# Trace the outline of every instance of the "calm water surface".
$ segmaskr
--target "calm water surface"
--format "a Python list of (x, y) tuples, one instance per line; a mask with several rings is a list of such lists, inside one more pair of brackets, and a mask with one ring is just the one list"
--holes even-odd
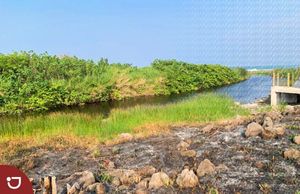
[[(102, 103), (88, 104), (80, 107), (71, 107), (65, 108), (59, 111), (68, 112), (80, 112), (90, 114), (98, 114), (100, 113), (107, 117), (112, 109), (124, 109), (138, 105), (162, 105), (176, 102), (187, 99), (191, 97), (198, 96), (204, 92), (194, 92), (192, 93), (164, 96), (144, 97), (128, 99), (120, 101), (106, 102)], [(242, 82), (235, 84), (211, 90), (210, 91), (218, 93), (227, 95), (231, 97), (236, 101), (242, 103), (242, 104), (255, 102), (256, 100), (264, 98), (269, 96), (270, 94), (272, 79), (270, 76), (254, 76)]]
[[(88, 104), (81, 106), (66, 107), (59, 109), (53, 111), (53, 112), (72, 113), (82, 113), (92, 115), (97, 115), (101, 114), (104, 118), (109, 116), (110, 112), (114, 109), (124, 109), (132, 107), (139, 105), (163, 105), (173, 103), (203, 94), (203, 92), (192, 92), (194, 93), (178, 94), (179, 95), (162, 96), (144, 97), (128, 99), (120, 101), (104, 102), (100, 103)], [(259, 99), (269, 96), (271, 87), (272, 79), (270, 76), (254, 76), (242, 82), (219, 88), (211, 90), (209, 91), (213, 92), (227, 95), (231, 97), (236, 101), (242, 103), (249, 103), (254, 102)], [(16, 119), (18, 119), (27, 117), (24, 115)], [(3, 118), (2, 119), (7, 120)], [(1, 117), (0, 121), (1, 122)]]
[(267, 97), (270, 95), (272, 82), (272, 77), (270, 76), (252, 76), (252, 77), (245, 81), (235, 84), (216, 89), (215, 92), (225, 94), (231, 96), (236, 101), (244, 104), (247, 103), (251, 103), (263, 98)]

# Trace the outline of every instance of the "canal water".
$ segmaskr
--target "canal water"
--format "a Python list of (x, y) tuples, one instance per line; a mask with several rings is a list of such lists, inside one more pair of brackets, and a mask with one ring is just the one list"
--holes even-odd
[[(109, 115), (111, 110), (116, 109), (124, 109), (138, 105), (163, 105), (176, 102), (183, 100), (203, 94), (203, 92), (194, 92), (190, 93), (165, 96), (142, 97), (129, 99), (118, 101), (106, 102), (90, 104), (87, 104), (83, 106), (70, 107), (64, 108), (57, 111), (70, 112), (79, 112), (89, 114), (102, 114), (105, 118)], [(272, 79), (270, 76), (253, 76), (248, 79), (244, 81), (234, 84), (226, 86), (211, 90), (208, 92), (214, 92), (219, 94), (223, 94), (233, 98), (236, 101), (242, 104), (251, 103), (263, 98), (268, 97), (270, 94)]]
[[(164, 105), (177, 102), (188, 99), (194, 97), (200, 96), (206, 92), (197, 92), (182, 94), (166, 96), (162, 96), (144, 97), (128, 99), (120, 101), (104, 102), (100, 103), (88, 104), (81, 106), (64, 107), (50, 112), (61, 113), (79, 113), (88, 115), (93, 116), (97, 116), (101, 115), (102, 118), (108, 118), (112, 110), (117, 109), (124, 109), (132, 107), (139, 105)], [(233, 98), (236, 101), (242, 104), (254, 102), (258, 100), (269, 96), (272, 82), (272, 78), (269, 76), (253, 76), (248, 79), (244, 81), (234, 84), (222, 87), (208, 91), (209, 92), (226, 95)], [(21, 115), (16, 117), (0, 117), (0, 131), (10, 125), (14, 126), (16, 123), (21, 126), (18, 127), (22, 129), (22, 121), (29, 115)]]
[(253, 76), (248, 79), (248, 80), (235, 84), (228, 86), (222, 87), (215, 90), (215, 92), (228, 95), (229, 96), (233, 98), (234, 100), (243, 104), (247, 103), (251, 103), (263, 98), (267, 97), (270, 95), (272, 83), (272, 77), (270, 76)]

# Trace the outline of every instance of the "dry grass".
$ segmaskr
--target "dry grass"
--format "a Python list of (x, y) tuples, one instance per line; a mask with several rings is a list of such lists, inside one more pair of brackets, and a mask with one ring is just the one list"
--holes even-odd
[(7, 163), (7, 160), (18, 155), (26, 152), (30, 152), (32, 156), (32, 154), (38, 154), (34, 151), (39, 149), (52, 150), (60, 151), (65, 150), (69, 148), (74, 148), (87, 149), (91, 150), (101, 144), (97, 138), (85, 137), (80, 137), (72, 135), (67, 136), (65, 135), (59, 135), (61, 136), (40, 138), (38, 139), (31, 137), (17, 137), (10, 139), (1, 139), (0, 144), (0, 163)]

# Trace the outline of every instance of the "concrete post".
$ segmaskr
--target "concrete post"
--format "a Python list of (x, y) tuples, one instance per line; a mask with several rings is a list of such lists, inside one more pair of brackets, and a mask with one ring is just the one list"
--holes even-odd
[(279, 102), (279, 95), (272, 87), (271, 92), (271, 106), (276, 106)]

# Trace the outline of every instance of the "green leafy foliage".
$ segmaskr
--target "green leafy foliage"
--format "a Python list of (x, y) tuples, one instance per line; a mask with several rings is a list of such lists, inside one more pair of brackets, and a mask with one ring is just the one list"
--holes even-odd
[(219, 65), (197, 65), (180, 62), (173, 60), (169, 61), (155, 60), (151, 67), (134, 67), (129, 64), (109, 64), (107, 59), (102, 59), (97, 62), (90, 60), (84, 60), (76, 57), (64, 56), (51, 56), (46, 53), (42, 54), (36, 54), (32, 52), (19, 52), (10, 54), (0, 54), (0, 113), (20, 113), (26, 111), (45, 111), (59, 106), (72, 105), (112, 100), (119, 100), (124, 98), (140, 96), (168, 94), (207, 89), (224, 85), (236, 82), (244, 78), (244, 72), (235, 70)]
[(161, 71), (165, 75), (166, 79), (167, 93), (176, 93), (187, 92), (197, 90), (203, 90), (207, 89), (221, 86), (236, 82), (246, 78), (246, 74), (244, 71), (238, 70), (233, 70), (227, 67), (219, 65), (200, 65), (190, 64), (183, 62), (179, 62), (175, 60), (168, 60), (164, 61), (160, 60), (156, 60), (152, 63), (152, 67)]

